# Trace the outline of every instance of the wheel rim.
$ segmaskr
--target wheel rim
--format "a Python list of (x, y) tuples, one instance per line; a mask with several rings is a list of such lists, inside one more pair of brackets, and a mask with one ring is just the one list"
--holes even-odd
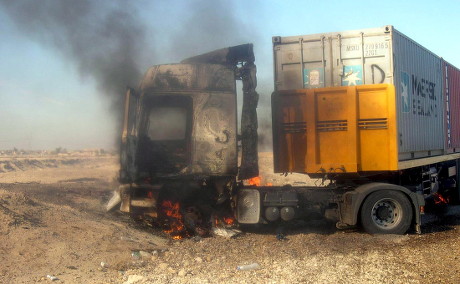
[(401, 220), (402, 214), (402, 208), (400, 204), (396, 200), (387, 198), (377, 201), (373, 206), (371, 212), (371, 217), (374, 224), (383, 229), (391, 229), (397, 226)]

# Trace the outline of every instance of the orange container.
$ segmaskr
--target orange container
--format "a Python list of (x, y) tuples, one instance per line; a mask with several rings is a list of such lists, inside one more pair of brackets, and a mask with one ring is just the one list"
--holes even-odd
[(274, 152), (274, 166), (276, 172), (295, 172), (311, 174), (342, 173), (354, 173), (398, 170), (398, 156), (395, 89), (393, 84), (376, 84), (370, 85), (280, 91), (273, 94), (272, 101)]

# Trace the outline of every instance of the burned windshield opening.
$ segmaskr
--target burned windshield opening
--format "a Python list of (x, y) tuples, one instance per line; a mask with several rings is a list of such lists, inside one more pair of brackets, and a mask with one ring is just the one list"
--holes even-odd
[(190, 150), (191, 146), (192, 118), (192, 100), (189, 96), (173, 95), (165, 95), (163, 96), (154, 96), (146, 99), (142, 117), (142, 134), (140, 138), (139, 145), (138, 159), (141, 170), (146, 176), (161, 174), (172, 174), (180, 172), (190, 164), (191, 156)]
[(149, 126), (147, 131), (147, 135), (150, 139), (154, 141), (173, 140), (181, 140), (185, 139), (186, 134), (187, 118), (187, 108), (180, 106), (155, 106), (150, 109), (148, 121)]

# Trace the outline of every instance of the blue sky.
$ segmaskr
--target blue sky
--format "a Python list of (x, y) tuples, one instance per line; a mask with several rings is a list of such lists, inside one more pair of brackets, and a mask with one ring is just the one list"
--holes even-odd
[[(400, 31), (451, 63), (460, 67), (460, 40), (458, 36), (460, 1), (329, 1), (262, 1), (202, 1), (198, 0), (186, 1), (175, 0), (171, 1), (129, 1), (137, 8), (132, 11), (144, 28), (145, 42), (140, 53), (140, 68), (143, 73), (150, 65), (177, 62), (184, 58), (218, 48), (250, 42), (254, 42), (259, 79), (259, 90), (262, 106), (258, 113), (264, 119), (268, 118), (268, 105), (270, 94), (273, 88), (271, 42), (272, 36), (288, 36), (378, 27), (390, 24)], [(9, 11), (0, 5), (0, 33), (2, 37), (0, 48), (0, 149), (10, 149), (14, 147), (26, 149), (53, 149), (60, 146), (69, 149), (94, 148), (113, 148), (119, 132), (107, 95), (102, 95), (96, 78), (82, 71), (79, 65), (60, 49), (59, 45), (39, 38), (19, 27)], [(0, 0), (0, 4), (6, 4), (9, 0)]]

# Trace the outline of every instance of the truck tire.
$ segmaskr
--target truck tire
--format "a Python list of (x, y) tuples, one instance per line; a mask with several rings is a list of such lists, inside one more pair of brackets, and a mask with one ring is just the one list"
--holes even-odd
[(369, 195), (364, 202), (361, 209), (361, 223), (366, 232), (373, 234), (405, 234), (411, 225), (413, 213), (411, 204), (407, 197), (401, 192), (390, 190), (380, 190)]

